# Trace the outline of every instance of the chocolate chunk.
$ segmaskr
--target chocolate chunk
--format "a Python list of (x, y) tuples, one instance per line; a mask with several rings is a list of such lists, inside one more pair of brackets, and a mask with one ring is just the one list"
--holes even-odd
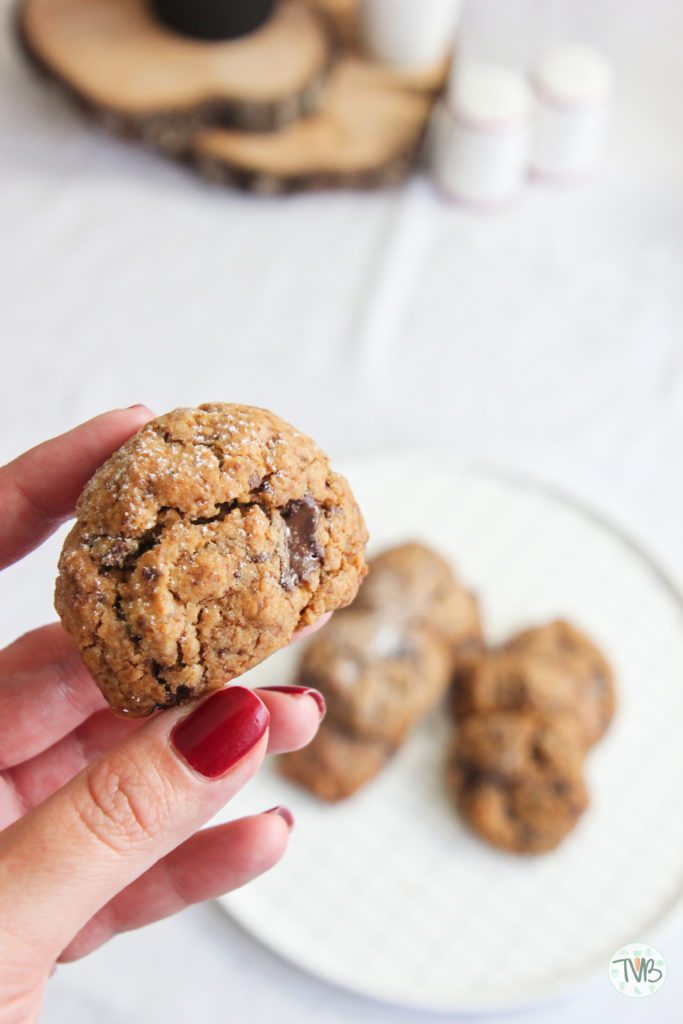
[(317, 539), (317, 530), (320, 518), (320, 507), (310, 495), (305, 495), (302, 499), (291, 501), (282, 512), (285, 528), (285, 556), (281, 576), (281, 583), (285, 589), (290, 590), (302, 580), (306, 581), (318, 567), (323, 556), (323, 551)]
[(234, 38), (250, 33), (262, 25), (272, 13), (276, 0), (191, 0), (152, 0), (151, 6), (154, 13), (165, 25), (185, 35), (205, 40), (222, 40)]

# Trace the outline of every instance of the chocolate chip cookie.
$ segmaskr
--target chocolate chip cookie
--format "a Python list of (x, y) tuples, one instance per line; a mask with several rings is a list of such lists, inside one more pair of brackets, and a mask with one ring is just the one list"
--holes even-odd
[(282, 757), (280, 769), (284, 776), (308, 789), (323, 800), (335, 802), (349, 797), (379, 773), (391, 755), (391, 749), (381, 741), (358, 740), (325, 721), (309, 746)]
[(406, 627), (381, 614), (361, 611), (354, 607), (335, 617), (308, 646), (299, 666), (299, 683), (321, 690), (326, 699), (328, 719), (358, 739), (382, 740), (394, 748), (401, 743), (412, 726), (434, 707), (443, 696), (449, 684), (452, 662), (451, 653), (446, 645), (434, 637), (428, 629), (420, 626)]
[(523, 632), (513, 637), (503, 647), (460, 661), (455, 676), (453, 702), (456, 718), (502, 710), (513, 710), (539, 713), (547, 717), (568, 714), (578, 718), (586, 746), (593, 744), (603, 735), (614, 713), (615, 700), (613, 673), (604, 655), (586, 635), (568, 622), (558, 620)]
[(379, 612), (396, 623), (403, 623), (425, 627), (445, 642), (452, 651), (462, 654), (480, 649), (482, 644), (482, 631), (477, 597), (457, 581), (450, 566), (438, 553), (421, 543), (411, 542), (388, 549), (371, 560), (372, 570), (359, 593), (354, 605), (355, 610)]
[(346, 480), (331, 470), (327, 457), (312, 440), (265, 409), (216, 403), (171, 412), (148, 423), (103, 465), (86, 486), (78, 502), (76, 523), (67, 538), (60, 557), (55, 603), (63, 624), (80, 648), (84, 660), (111, 706), (123, 713), (138, 716), (200, 696), (225, 684), (289, 642), (295, 631), (353, 600), (364, 573), (365, 524)]
[(499, 848), (519, 853), (538, 853), (551, 850), (569, 833), (589, 803), (582, 774), (584, 743), (576, 720), (567, 716), (552, 720), (545, 720), (533, 714), (501, 712), (484, 716), (470, 716), (459, 727), (449, 763), (450, 780), (458, 806), (467, 822), (478, 835)]
[(424, 545), (408, 544), (384, 552), (370, 562), (369, 575), (352, 607), (338, 614), (310, 642), (301, 659), (297, 680), (324, 693), (328, 710), (324, 729), (309, 747), (282, 758), (282, 772), (328, 800), (345, 798), (376, 774), (417, 723), (433, 709), (447, 691), (457, 658), (481, 645), (481, 632), (476, 599), (457, 581), (447, 563)]

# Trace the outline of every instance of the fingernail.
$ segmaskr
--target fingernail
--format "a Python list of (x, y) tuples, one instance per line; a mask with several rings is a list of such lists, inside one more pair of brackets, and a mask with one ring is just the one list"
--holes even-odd
[(128, 411), (139, 409), (144, 409), (148, 408), (143, 404), (141, 403), (137, 403), (128, 407), (127, 408)]
[(260, 688), (266, 691), (272, 691), (279, 692), (295, 696), (310, 696), (315, 702), (318, 707), (321, 721), (324, 717), (326, 712), (326, 702), (324, 696), (316, 689), (308, 687), (290, 685), (288, 686), (270, 686)]
[(262, 813), (269, 814), (273, 813), (279, 815), (286, 823), (290, 832), (294, 828), (295, 820), (291, 811), (285, 805), (277, 805)]
[(241, 686), (230, 686), (213, 694), (177, 724), (171, 734), (171, 742), (175, 749), (192, 768), (206, 778), (215, 779), (221, 777), (245, 757), (263, 736), (268, 726), (269, 718), (268, 710), (252, 690)]

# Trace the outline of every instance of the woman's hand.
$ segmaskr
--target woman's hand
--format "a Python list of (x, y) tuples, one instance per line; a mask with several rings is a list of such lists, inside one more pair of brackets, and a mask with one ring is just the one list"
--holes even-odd
[[(283, 807), (202, 831), (198, 831), (254, 774), (266, 754), (296, 749), (312, 740), (325, 707), (319, 693), (301, 688), (252, 691), (240, 686), (228, 687), (192, 708), (171, 709), (145, 722), (121, 720), (112, 714), (85, 668), (73, 643), (57, 624), (29, 632), (0, 653), (0, 1024), (23, 1024), (38, 1018), (45, 983), (56, 962), (78, 958), (120, 931), (137, 927), (239, 886), (271, 867), (283, 854), (293, 818)], [(71, 515), (82, 486), (106, 457), (152, 416), (146, 408), (136, 407), (103, 415), (36, 448), (0, 469), (0, 569), (23, 557)]]

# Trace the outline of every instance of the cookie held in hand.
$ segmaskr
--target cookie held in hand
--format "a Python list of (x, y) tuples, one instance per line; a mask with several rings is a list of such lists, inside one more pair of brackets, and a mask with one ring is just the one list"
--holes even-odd
[(76, 523), (63, 544), (54, 602), (66, 631), (75, 639), (87, 666), (112, 707), (125, 714), (140, 716), (199, 697), (245, 672), (288, 643), (296, 631), (353, 600), (365, 572), (364, 547), (368, 532), (346, 480), (331, 470), (327, 457), (310, 439), (268, 411), (248, 406), (214, 403), (191, 409), (178, 409), (148, 423), (97, 471), (79, 498)]

